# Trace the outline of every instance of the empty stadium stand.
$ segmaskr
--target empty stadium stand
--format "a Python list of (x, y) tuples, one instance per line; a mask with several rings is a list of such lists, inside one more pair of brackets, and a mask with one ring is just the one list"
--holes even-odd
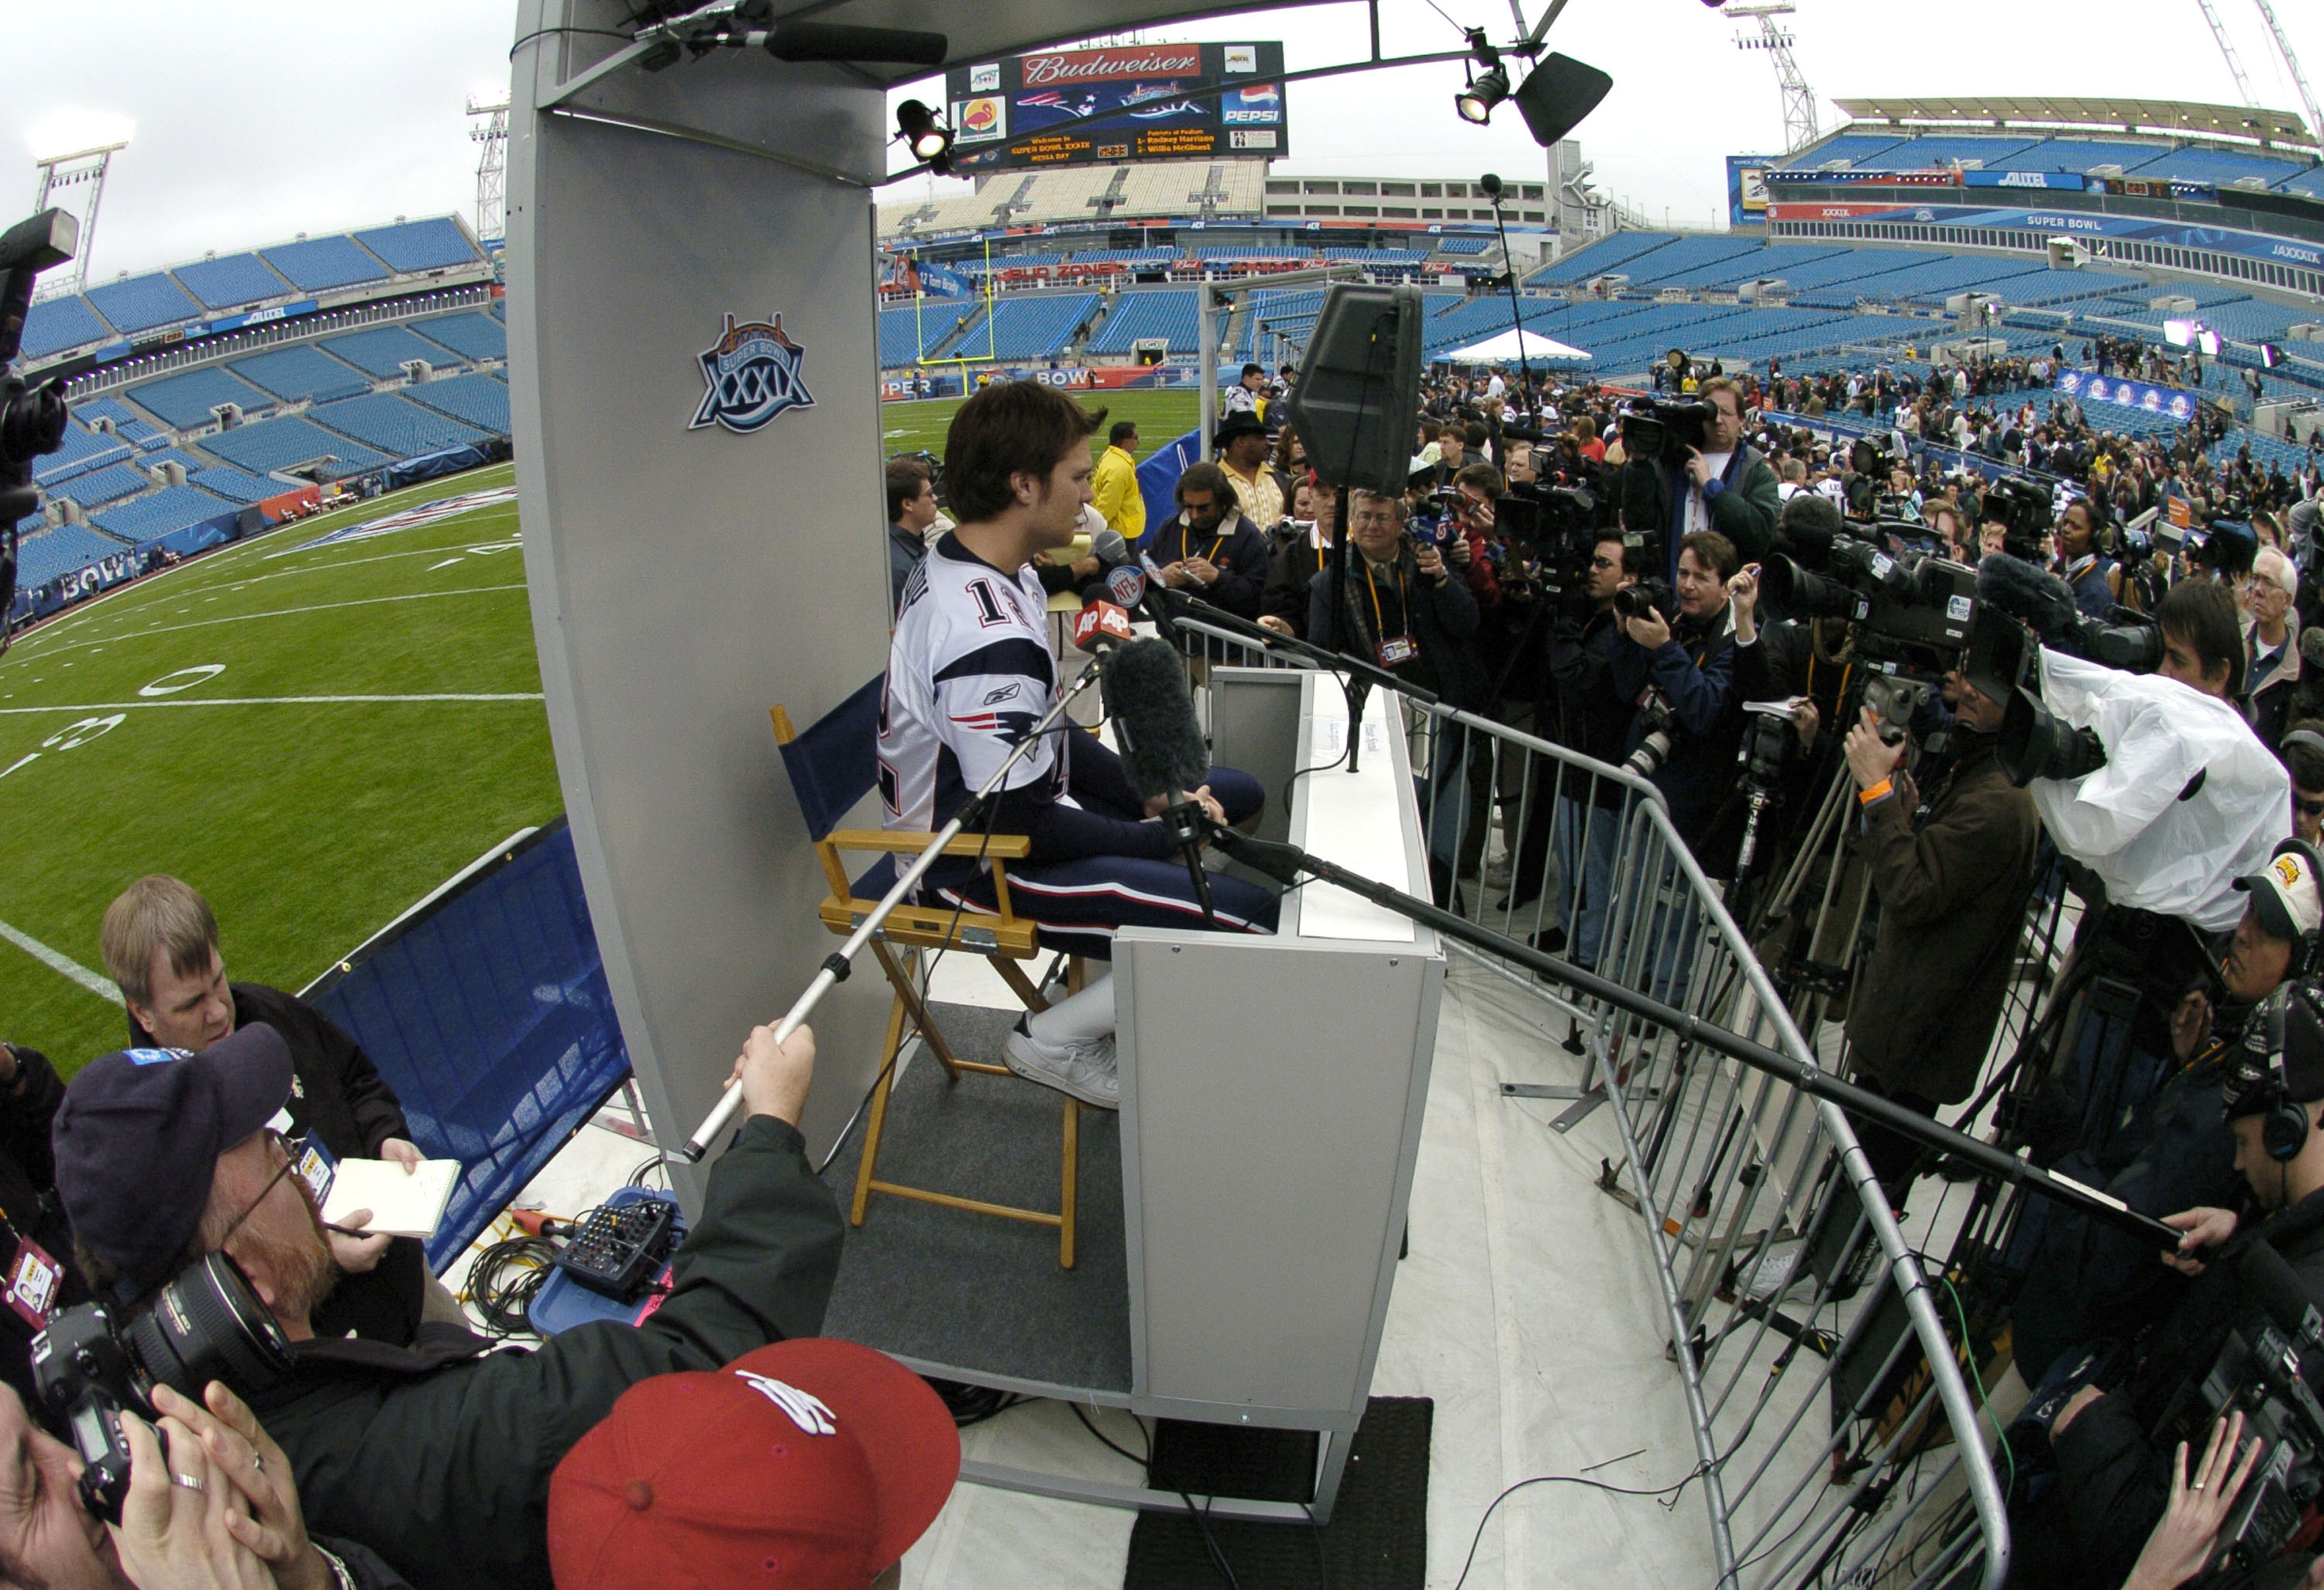
[(57, 298), (31, 307), (22, 338), (22, 353), (27, 358), (38, 358), (106, 339), (114, 335), (83, 297)]
[(52, 497), (77, 501), (84, 510), (91, 510), (145, 490), (152, 485), (152, 478), (137, 468), (124, 464), (106, 467), (77, 476), (50, 491)]
[(221, 366), (202, 366), (128, 387), (125, 396), (169, 425), (183, 430), (213, 423), (213, 409), (226, 403), (238, 404), (247, 415), (263, 412), (276, 406), (276, 398)]
[(213, 465), (189, 475), (189, 482), (233, 503), (254, 504), (293, 489), (282, 483), (260, 476), (229, 465)]
[(155, 273), (90, 289), (85, 297), (115, 329), (125, 334), (198, 319), (203, 308), (166, 273)]
[(1165, 338), (1171, 352), (1182, 355), (1194, 353), (1198, 347), (1198, 305), (1195, 292), (1187, 289), (1122, 293), (1085, 351), (1095, 356), (1130, 355), (1139, 338)]
[(392, 458), (404, 458), (484, 439), (485, 432), (410, 401), (398, 393), (377, 393), (314, 406), (308, 411), (307, 419)]
[(60, 450), (37, 459), (34, 473), (36, 483), (45, 487), (88, 471), (129, 458), (133, 449), (116, 438), (93, 431), (76, 422), (69, 422)]
[(178, 266), (172, 273), (180, 284), (211, 310), (226, 310), (290, 294), (294, 290), (252, 252)]
[(300, 343), (229, 362), (226, 367), (238, 376), (284, 400), (323, 402), (368, 392), (373, 384), (365, 374), (314, 346)]
[(152, 540), (235, 511), (235, 504), (193, 485), (173, 486), (93, 515), (97, 527), (132, 543)]
[(505, 383), (490, 374), (471, 374), (433, 380), (401, 389), (401, 396), (491, 434), (506, 436), (511, 430), (509, 390)]
[(320, 475), (327, 478), (336, 478), (381, 467), (392, 460), (373, 449), (324, 430), (301, 417), (289, 416), (248, 424), (202, 439), (201, 450), (257, 474), (284, 470), (327, 461)]
[(261, 255), (272, 269), (302, 291), (317, 291), (383, 280), (389, 273), (377, 259), (347, 236), (302, 240), (262, 250)]
[(470, 361), (507, 359), (506, 327), (494, 317), (471, 310), (411, 321), (410, 328)]
[(25, 588), (37, 587), (106, 557), (124, 550), (128, 543), (88, 526), (60, 525), (26, 533), (20, 548), (19, 586)]
[(396, 273), (409, 273), (471, 263), (481, 257), (466, 231), (449, 217), (433, 218), (356, 232), (353, 236), (363, 246)]
[(384, 379), (401, 376), (404, 361), (423, 360), (433, 365), (454, 362), (440, 346), (431, 343), (409, 328), (401, 325), (378, 327), (324, 339), (318, 346), (332, 356), (373, 376)]
[(1010, 359), (1040, 358), (1059, 355), (1095, 312), (1101, 302), (1098, 293), (1084, 292), (1059, 295), (1004, 298), (994, 302), (989, 317), (981, 310), (953, 350), (958, 356)]

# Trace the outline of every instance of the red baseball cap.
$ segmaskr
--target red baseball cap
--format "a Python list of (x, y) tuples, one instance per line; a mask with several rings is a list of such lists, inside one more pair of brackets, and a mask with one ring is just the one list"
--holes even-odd
[(559, 1464), (550, 1484), (548, 1538), (553, 1576), (558, 1590), (625, 1590), (634, 1585), (862, 1590), (901, 1557), (939, 1513), (959, 1474), (958, 1433), (944, 1403), (919, 1376), (879, 1351), (837, 1339), (814, 1338), (780, 1342), (752, 1352), (718, 1371), (660, 1374), (632, 1386)]

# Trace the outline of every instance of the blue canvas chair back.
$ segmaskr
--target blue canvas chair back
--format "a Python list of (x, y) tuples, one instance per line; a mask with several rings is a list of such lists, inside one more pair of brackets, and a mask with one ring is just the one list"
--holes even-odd
[(876, 748), (880, 702), (885, 680), (884, 672), (872, 679), (779, 749), (811, 838), (820, 843), (873, 786), (876, 777)]

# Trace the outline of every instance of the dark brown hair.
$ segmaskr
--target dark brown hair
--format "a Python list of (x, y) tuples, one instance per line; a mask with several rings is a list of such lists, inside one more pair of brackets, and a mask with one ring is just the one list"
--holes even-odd
[(905, 505), (918, 498), (923, 486), (930, 479), (926, 467), (917, 460), (907, 458), (898, 458), (888, 461), (885, 474), (889, 521), (892, 524), (899, 521)]
[(973, 396), (955, 412), (947, 432), (944, 462), (946, 491), (954, 517), (964, 524), (987, 521), (1005, 512), (1015, 501), (1014, 476), (1031, 475), (1045, 483), (1060, 463), (1086, 447), (1088, 437), (1104, 421), (1105, 410), (1090, 412), (1058, 390), (1030, 381), (995, 383)]
[(1740, 566), (1739, 556), (1732, 541), (1722, 533), (1713, 531), (1698, 531), (1684, 536), (1681, 542), (1681, 552), (1693, 551), (1699, 563), (1708, 564), (1722, 584), (1734, 577)]

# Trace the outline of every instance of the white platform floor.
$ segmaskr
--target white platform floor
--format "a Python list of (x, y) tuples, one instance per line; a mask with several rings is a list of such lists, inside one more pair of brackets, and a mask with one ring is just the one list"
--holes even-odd
[[(1695, 1463), (1679, 1382), (1663, 1350), (1667, 1333), (1636, 1215), (1594, 1187), (1601, 1159), (1619, 1154), (1612, 1122), (1602, 1109), (1563, 1136), (1548, 1124), (1563, 1105), (1501, 1098), (1501, 1081), (1577, 1082), (1579, 1062), (1558, 1046), (1565, 1027), (1498, 975), (1455, 959), (1447, 989), (1410, 1212), (1410, 1254), (1400, 1266), (1375, 1377), (1374, 1394), (1429, 1396), (1435, 1403), (1428, 1515), (1428, 1585), (1454, 1586), (1484, 1511), (1504, 1486), (1535, 1475), (1582, 1475), (1608, 1484), (1649, 1490), (1676, 1483)], [(1708, 1588), (1715, 1580), (1701, 1493), (1690, 1486), (1673, 1506), (1565, 1484), (1521, 1490), (1493, 1513), (1465, 1582), (1473, 1590), (1585, 1585)], [(906, 1560), (906, 1586), (1107, 1587), (1121, 1584), (1133, 1513), (964, 1484)], [(1092, 1438), (1064, 1404), (1031, 1403), (963, 1432), (965, 1455), (989, 1462), (1135, 1484), (1141, 1475)], [(585, 1208), (626, 1180), (651, 1150), (596, 1126), (584, 1131), (523, 1197), (561, 1215)], [(1015, 1007), (1013, 997), (978, 963), (955, 960), (937, 970), (937, 999)], [(1125, 1413), (1098, 1413), (1099, 1427), (1133, 1451), (1142, 1445)]]

